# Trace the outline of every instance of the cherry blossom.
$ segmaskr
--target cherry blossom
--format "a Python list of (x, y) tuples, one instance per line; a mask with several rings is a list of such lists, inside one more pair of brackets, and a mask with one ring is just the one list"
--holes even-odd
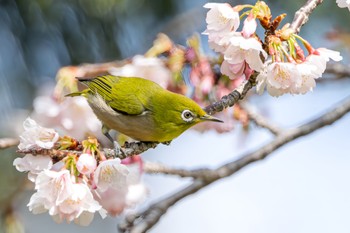
[(129, 171), (127, 167), (121, 163), (120, 159), (116, 158), (111, 160), (102, 161), (97, 168), (94, 174), (94, 177), (97, 189), (95, 191), (95, 197), (106, 211), (113, 216), (119, 215), (123, 211), (126, 206), (125, 200), (128, 189), (127, 182), (127, 178)]
[(121, 214), (125, 209), (127, 206), (126, 200), (126, 196), (128, 192), (128, 187), (126, 186), (121, 187), (118, 189), (116, 189), (111, 186), (106, 189), (102, 191), (98, 189), (94, 191), (94, 197), (108, 213), (109, 215), (113, 216), (117, 216)]
[(133, 157), (125, 159), (121, 162), (126, 165), (128, 166), (129, 172), (127, 179), (128, 190), (125, 199), (126, 203), (128, 207), (133, 206), (142, 201), (146, 198), (148, 191), (146, 187), (142, 182), (141, 179), (143, 171), (142, 166), (143, 166), (141, 157), (139, 156), (133, 156)]
[(148, 192), (148, 190), (144, 184), (140, 182), (128, 186), (128, 191), (126, 195), (125, 200), (127, 206), (133, 206), (139, 203), (144, 200), (147, 196)]
[(217, 52), (224, 52), (228, 45), (232, 34), (234, 32), (239, 28), (240, 22), (238, 11), (235, 11), (229, 4), (225, 3), (208, 3), (203, 6), (210, 9), (207, 14), (206, 20), (207, 24), (207, 29), (203, 33), (204, 35), (208, 35), (209, 46)]
[(243, 37), (248, 38), (252, 36), (255, 32), (257, 28), (257, 23), (255, 19), (251, 13), (244, 21), (242, 32)]
[(34, 111), (32, 117), (38, 121), (42, 124), (47, 127), (51, 127), (56, 128), (62, 131), (75, 138), (82, 140), (87, 134), (96, 136), (103, 139), (104, 137), (101, 132), (102, 123), (101, 123), (92, 111), (84, 97), (64, 98), (61, 102), (49, 96), (37, 96), (34, 101)]
[(46, 156), (40, 155), (33, 156), (32, 154), (27, 154), (22, 158), (16, 158), (13, 163), (17, 170), (21, 172), (28, 172), (28, 179), (33, 182), (35, 182), (35, 179), (37, 175), (38, 174), (45, 169), (49, 169), (52, 167), (53, 163), (50, 157)]
[(121, 164), (121, 160), (118, 158), (114, 159), (108, 160), (103, 161), (100, 163), (95, 171), (94, 176), (94, 180), (96, 184), (98, 191), (102, 191), (101, 192), (105, 191), (109, 188), (120, 189), (126, 187), (126, 178), (129, 172), (128, 168), (125, 165)]
[(72, 186), (71, 195), (63, 201), (58, 206), (58, 211), (57, 215), (53, 218), (58, 222), (65, 220), (69, 222), (74, 221), (79, 224), (85, 226), (89, 225), (93, 219), (95, 212), (101, 210), (101, 205), (94, 199), (92, 194), (90, 190), (87, 185), (80, 183), (74, 183)]
[(337, 0), (336, 2), (340, 8), (346, 8), (347, 7), (350, 12), (350, 0)]
[[(263, 63), (260, 57), (260, 53), (266, 58), (267, 54), (263, 49), (261, 43), (254, 38), (244, 38), (240, 33), (236, 33), (230, 38), (230, 43), (224, 53), (224, 59), (228, 64), (223, 65), (227, 67), (222, 68), (226, 74), (230, 73), (225, 70), (228, 70), (237, 77), (244, 73), (243, 64), (245, 67), (245, 61), (249, 66), (249, 68), (259, 72), (263, 69)], [(232, 77), (229, 75), (231, 78), (235, 78), (234, 76)]]
[(76, 164), (77, 170), (82, 174), (88, 175), (94, 172), (97, 166), (97, 162), (96, 159), (90, 154), (84, 153), (80, 155)]
[(291, 63), (281, 62), (275, 62), (266, 66), (265, 70), (258, 75), (257, 80), (258, 84), (257, 87), (257, 91), (261, 94), (265, 87), (266, 86), (268, 93), (273, 96), (279, 96), (285, 93), (290, 93), (292, 89), (294, 90), (295, 88), (300, 86), (302, 81), (301, 76), (297, 69), (295, 64)]
[(244, 71), (246, 64), (244, 61), (240, 63), (234, 64), (230, 64), (228, 61), (224, 60), (221, 65), (220, 69), (221, 73), (227, 75), (230, 79), (234, 79), (242, 77), (244, 73)]
[(210, 31), (225, 32), (236, 31), (239, 26), (240, 22), (239, 16), (238, 12), (233, 9), (228, 3), (208, 3), (203, 6), (205, 7), (204, 8), (210, 9), (207, 14), (206, 20), (207, 24), (207, 29)]
[(42, 213), (48, 211), (51, 216), (58, 222), (65, 220), (69, 222), (74, 221), (82, 225), (88, 225), (92, 220), (95, 212), (103, 209), (97, 201), (93, 199), (93, 195), (87, 185), (82, 183), (75, 183), (68, 170), (64, 170), (57, 172), (55, 171), (45, 170), (38, 174), (35, 184), (35, 188), (37, 192), (33, 194), (28, 205), (30, 211), (36, 214)]
[(164, 63), (160, 58), (154, 57), (146, 57), (141, 55), (133, 56), (131, 63), (120, 67), (114, 67), (109, 70), (110, 74), (118, 76), (135, 77), (141, 77), (155, 82), (162, 86), (163, 88), (167, 88), (172, 78), (172, 74), (170, 70), (166, 67)]
[(20, 143), (18, 147), (21, 150), (23, 150), (31, 148), (32, 146), (36, 146), (47, 149), (51, 149), (54, 145), (55, 142), (59, 139), (59, 135), (58, 134), (55, 130), (42, 127), (35, 122), (35, 121), (28, 117), (24, 122), (23, 125), (25, 131), (20, 136)]
[(314, 71), (317, 72), (314, 74), (318, 75), (318, 77), (322, 76), (322, 75), (324, 72), (325, 71), (327, 62), (331, 59), (334, 61), (338, 61), (342, 60), (342, 57), (338, 51), (336, 51), (324, 48), (319, 48), (315, 50), (314, 49), (313, 53), (306, 57), (306, 61), (316, 66), (318, 68)]

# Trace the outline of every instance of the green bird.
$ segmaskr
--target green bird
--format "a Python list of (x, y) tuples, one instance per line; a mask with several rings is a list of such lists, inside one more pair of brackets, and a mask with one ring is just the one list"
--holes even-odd
[(66, 96), (84, 96), (95, 114), (103, 124), (102, 131), (112, 142), (114, 141), (109, 134), (111, 128), (136, 140), (146, 142), (156, 142), (165, 143), (170, 141), (177, 137), (190, 127), (201, 122), (207, 121), (224, 122), (219, 119), (209, 115), (193, 100), (185, 96), (171, 92), (163, 88), (155, 82), (146, 79), (135, 77), (123, 77), (108, 75), (95, 77), (91, 79), (81, 78), (76, 78), (88, 88), (82, 91), (69, 94)]

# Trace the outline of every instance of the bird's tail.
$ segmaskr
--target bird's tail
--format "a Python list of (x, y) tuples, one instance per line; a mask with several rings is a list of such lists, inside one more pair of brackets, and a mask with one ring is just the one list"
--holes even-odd
[[(89, 88), (86, 89), (82, 91), (76, 92), (75, 92), (65, 95), (65, 97), (69, 97), (82, 96), (86, 97), (89, 91)], [(86, 85), (87, 87), (88, 85), (88, 83), (93, 80), (90, 78), (76, 77), (77, 80), (82, 83)]]
[(87, 86), (88, 88), (82, 91), (78, 92), (71, 93), (65, 96), (72, 96), (70, 97), (78, 96), (82, 96), (87, 97), (87, 95), (93, 93), (97, 93), (104, 97), (105, 98), (111, 98), (112, 87), (113, 85), (118, 79), (117, 77), (110, 75), (106, 75), (104, 76), (100, 76), (93, 78), (80, 77), (76, 77), (77, 80)]

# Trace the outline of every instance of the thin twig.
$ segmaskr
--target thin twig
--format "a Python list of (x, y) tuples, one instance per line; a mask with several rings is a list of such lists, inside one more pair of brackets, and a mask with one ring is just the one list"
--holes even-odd
[(309, 17), (309, 16), (317, 6), (321, 4), (324, 1), (322, 0), (308, 0), (305, 4), (305, 5), (300, 8), (295, 14), (294, 18), (291, 24), (290, 28), (294, 30), (294, 33), (299, 33), (302, 26), (308, 21)]
[(185, 177), (196, 178), (203, 177), (210, 172), (211, 172), (211, 169), (205, 169), (207, 168), (192, 170), (175, 168), (169, 167), (163, 164), (159, 163), (145, 161), (144, 164), (143, 169), (146, 173), (153, 174), (160, 174), (173, 175), (185, 178)]
[(265, 128), (271, 132), (272, 134), (277, 135), (281, 133), (282, 131), (283, 130), (265, 118), (260, 114), (257, 113), (249, 104), (245, 103), (241, 103), (240, 105), (247, 114), (250, 120), (256, 124), (258, 126)]
[(333, 123), (342, 117), (347, 113), (350, 112), (350, 96), (344, 101), (343, 101), (334, 108), (314, 120), (279, 135), (272, 141), (254, 152), (243, 155), (240, 159), (230, 162), (210, 172), (206, 175), (205, 179), (197, 178), (189, 185), (183, 189), (155, 203), (145, 210), (139, 213), (127, 216), (124, 222), (120, 223), (119, 228), (122, 232), (139, 233), (145, 232), (155, 225), (171, 206), (186, 197), (196, 192), (206, 186), (218, 180), (229, 176), (235, 173), (241, 169), (254, 162), (259, 161), (265, 158), (277, 149), (298, 138), (309, 134), (323, 127)]
[(0, 138), (0, 149), (3, 149), (16, 146), (19, 144), (19, 140), (14, 138)]

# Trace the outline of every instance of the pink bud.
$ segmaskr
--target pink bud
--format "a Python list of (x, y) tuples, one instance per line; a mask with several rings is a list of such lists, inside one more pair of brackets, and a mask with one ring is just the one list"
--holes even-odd
[(81, 173), (87, 175), (92, 173), (95, 171), (97, 164), (96, 160), (92, 155), (85, 153), (80, 155), (78, 160), (76, 164), (77, 170)]
[(255, 33), (257, 27), (257, 23), (254, 17), (250, 17), (252, 16), (250, 14), (244, 21), (243, 30), (242, 28), (242, 33), (243, 37), (248, 38)]

